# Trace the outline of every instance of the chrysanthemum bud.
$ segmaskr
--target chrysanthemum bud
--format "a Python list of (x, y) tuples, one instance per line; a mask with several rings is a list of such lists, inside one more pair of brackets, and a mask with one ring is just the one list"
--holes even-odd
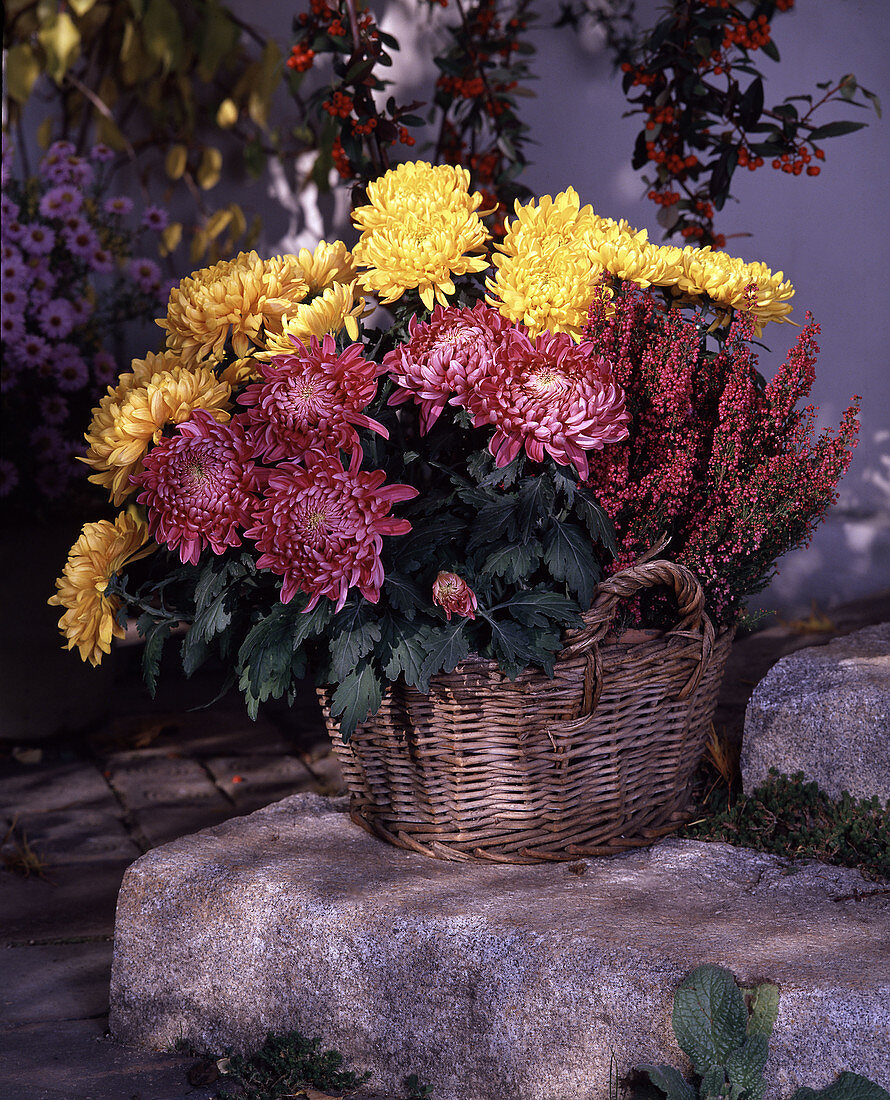
[(440, 571), (437, 576), (432, 589), (434, 603), (444, 608), (449, 622), (453, 613), (469, 619), (474, 619), (477, 606), (477, 597), (462, 578), (451, 572)]

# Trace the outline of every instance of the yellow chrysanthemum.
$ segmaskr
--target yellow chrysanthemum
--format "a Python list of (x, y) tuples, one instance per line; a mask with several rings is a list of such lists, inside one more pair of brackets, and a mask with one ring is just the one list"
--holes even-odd
[(481, 271), (488, 267), (487, 258), (467, 255), (485, 248), (488, 234), (477, 213), (483, 197), (477, 192), (469, 193), (469, 171), (457, 167), (416, 162), (400, 165), (368, 186), (369, 205), (356, 209), (352, 217), (363, 233), (352, 253), (356, 263), (367, 269), (360, 279), (362, 287), (387, 303), (397, 300), (408, 290), (417, 289), (425, 306), (431, 310), (436, 301), (447, 307), (449, 295), (455, 292), (452, 276)]
[[(712, 252), (709, 247), (700, 248), (686, 247), (682, 253), (683, 272), (677, 284), (681, 291), (694, 296), (705, 295), (728, 314), (731, 309), (753, 312), (756, 318), (755, 335), (759, 336), (769, 321), (784, 322), (793, 308), (790, 301), (794, 294), (794, 288), (781, 271), (775, 274), (764, 264), (758, 261), (749, 263), (721, 252)], [(749, 298), (749, 290), (754, 287), (752, 304)]]
[(218, 379), (211, 367), (186, 368), (174, 353), (155, 357), (155, 366), (164, 365), (141, 385), (125, 385), (121, 392), (111, 391), (93, 411), (93, 419), (85, 438), (89, 446), (84, 461), (95, 471), (88, 479), (109, 489), (113, 503), (118, 505), (136, 490), (129, 478), (142, 469), (142, 461), (151, 443), (159, 440), (165, 424), (179, 424), (188, 419), (195, 408), (206, 408), (222, 423), (229, 419), (228, 405), (231, 393), (230, 385)]
[(62, 576), (55, 581), (57, 593), (48, 600), (49, 605), (66, 608), (59, 622), (59, 627), (67, 642), (66, 649), (78, 648), (81, 658), (96, 666), (110, 649), (113, 637), (123, 637), (126, 630), (116, 621), (122, 602), (116, 597), (105, 595), (110, 579), (128, 564), (152, 552), (155, 545), (145, 546), (148, 536), (148, 526), (122, 511), (113, 524), (106, 520), (85, 524), (79, 537), (71, 549)]
[(333, 283), (311, 299), (292, 308), (282, 319), (282, 329), (267, 336), (265, 353), (259, 353), (257, 359), (269, 359), (272, 354), (293, 353), (294, 345), (290, 337), (295, 337), (308, 347), (313, 336), (321, 340), (325, 334), (336, 334), (345, 327), (350, 338), (355, 342), (359, 337), (358, 321), (365, 309), (365, 298), (356, 298), (357, 279), (349, 283)]
[(543, 196), (537, 204), (515, 205), (516, 218), (509, 222), (503, 243), (497, 246), (501, 253), (492, 258), (497, 269), (495, 278), (485, 280), (489, 293), (485, 300), (508, 319), (526, 325), (534, 336), (543, 331), (566, 332), (579, 339), (603, 269), (591, 251), (590, 236), (597, 220), (590, 206), (581, 207), (577, 193), (571, 187), (554, 198)]
[(224, 357), (226, 343), (230, 336), (233, 353), (240, 358), (246, 356), (252, 345), (257, 346), (262, 342), (260, 330), (264, 327), (280, 327), (280, 316), (295, 302), (302, 301), (309, 288), (297, 256), (277, 256), (264, 261), (254, 252), (242, 253), (233, 260), (221, 262), (191, 274), (169, 293), (167, 318), (155, 322), (167, 332), (167, 348), (179, 352), (186, 366), (212, 356), (217, 362)]
[(297, 255), (297, 260), (310, 295), (318, 293), (333, 284), (350, 283), (358, 277), (354, 259), (344, 243), (340, 241), (330, 242), (320, 241), (312, 253), (304, 247)]
[(591, 251), (603, 268), (618, 278), (631, 281), (642, 287), (675, 285), (682, 273), (681, 251), (675, 248), (662, 248), (649, 241), (647, 230), (635, 230), (624, 221), (616, 222), (610, 219), (600, 218), (589, 236)]
[(258, 380), (262, 377), (257, 357), (247, 357), (234, 360), (223, 369), (219, 371), (219, 379), (227, 384), (234, 390), (239, 387)]

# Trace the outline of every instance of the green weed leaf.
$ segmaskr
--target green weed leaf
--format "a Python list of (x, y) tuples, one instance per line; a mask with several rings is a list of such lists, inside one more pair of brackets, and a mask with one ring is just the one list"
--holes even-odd
[(748, 1014), (743, 996), (732, 975), (728, 970), (711, 965), (704, 965), (695, 969), (681, 984), (675, 994), (672, 1018), (673, 1028), (678, 1044), (691, 1060), (697, 1073), (705, 1075), (711, 1067), (724, 1065), (730, 1054), (745, 1042)]

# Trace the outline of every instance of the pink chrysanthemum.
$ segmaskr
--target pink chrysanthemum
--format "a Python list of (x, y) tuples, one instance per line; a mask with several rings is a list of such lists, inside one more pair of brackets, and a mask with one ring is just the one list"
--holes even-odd
[(403, 535), (412, 529), (408, 520), (388, 516), (392, 504), (416, 497), (418, 490), (403, 484), (384, 485), (385, 471), (361, 471), (359, 450), (353, 452), (349, 469), (345, 471), (339, 458), (314, 447), (304, 454), (301, 462), (287, 461), (269, 474), (267, 488), (254, 516), (254, 525), (244, 533), (255, 540), (261, 553), (256, 564), (283, 577), (281, 601), (286, 604), (301, 590), (311, 597), (305, 611), (311, 610), (322, 596), (336, 601), (336, 611), (343, 607), (349, 589), (355, 585), (367, 600), (377, 603), (384, 576), (380, 556), (383, 535)]
[(628, 436), (623, 390), (614, 381), (609, 363), (595, 355), (595, 345), (587, 341), (576, 345), (568, 333), (543, 333), (532, 342), (523, 330), (515, 329), (508, 333), (486, 376), (480, 380), (469, 396), (467, 406), (474, 417), (475, 426), (494, 424), (496, 431), (488, 446), (499, 468), (508, 465), (524, 447), (530, 459), (541, 463), (546, 452), (562, 465), (574, 463), (582, 480), (588, 476), (587, 452)]
[(362, 413), (377, 393), (377, 376), (385, 369), (363, 358), (361, 344), (352, 344), (338, 355), (334, 336), (326, 335), (321, 342), (313, 336), (308, 350), (294, 337), (295, 353), (273, 356), (269, 364), (259, 363), (264, 381), (247, 387), (239, 401), (248, 407), (248, 433), (258, 454), (271, 462), (287, 458), (299, 458), (306, 450), (321, 443), (328, 451), (339, 447), (352, 453), (360, 449), (356, 426), (368, 428), (388, 439), (386, 427)]
[(412, 317), (409, 326), (410, 339), (384, 356), (383, 364), (399, 387), (389, 400), (390, 405), (400, 404), (412, 398), (420, 405), (420, 428), (422, 435), (431, 429), (447, 403), (465, 405), (469, 394), (485, 372), (497, 346), (502, 343), (511, 326), (497, 311), (480, 302), (473, 309), (437, 306), (428, 322), (418, 323), (416, 317)]
[(443, 608), (449, 622), (453, 614), (470, 619), (475, 619), (475, 612), (478, 607), (477, 597), (473, 591), (459, 575), (445, 571), (440, 571), (437, 576), (432, 588), (433, 602)]
[(150, 534), (173, 551), (178, 547), (181, 561), (196, 564), (203, 549), (208, 545), (215, 554), (223, 554), (227, 547), (241, 545), (239, 529), (250, 524), (257, 501), (259, 472), (255, 469), (253, 451), (237, 421), (220, 424), (207, 409), (196, 408), (188, 420), (178, 425), (176, 435), (162, 439), (143, 459), (144, 469), (131, 479), (144, 489), (136, 499), (147, 508)]

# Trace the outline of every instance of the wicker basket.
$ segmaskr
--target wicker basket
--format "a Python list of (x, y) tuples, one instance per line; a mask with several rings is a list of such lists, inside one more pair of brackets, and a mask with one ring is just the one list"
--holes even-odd
[[(528, 669), (512, 682), (490, 661), (472, 658), (450, 673), (433, 676), (426, 696), (399, 681), (389, 687), (377, 714), (359, 726), (348, 744), (343, 744), (336, 721), (330, 717), (330, 690), (318, 689), (327, 726), (351, 796), (351, 816), (362, 828), (395, 845), (441, 859), (527, 863), (611, 854), (645, 844), (677, 828), (685, 820), (691, 780), (704, 749), (732, 639), (731, 630), (717, 636), (703, 609), (702, 590), (691, 571), (660, 559), (636, 565), (601, 582), (583, 629), (567, 633), (552, 680), (539, 670)], [(628, 644), (606, 638), (618, 602), (642, 589), (662, 585), (672, 588), (678, 605), (677, 626), (655, 638)]]

